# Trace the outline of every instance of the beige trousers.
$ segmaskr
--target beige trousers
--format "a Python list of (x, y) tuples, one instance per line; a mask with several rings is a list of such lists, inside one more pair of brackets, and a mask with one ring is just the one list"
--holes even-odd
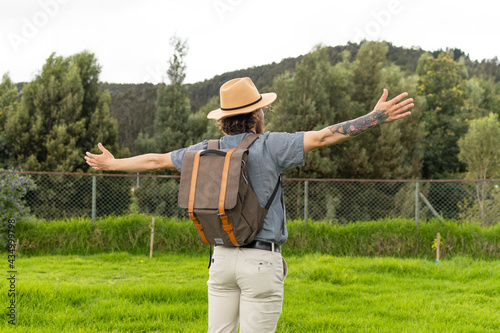
[(256, 249), (215, 246), (208, 283), (209, 317), (208, 333), (236, 332), (240, 323), (240, 333), (258, 333), (275, 332), (278, 320), (282, 311), (283, 293), (283, 285), (287, 272), (286, 264), (280, 253)]

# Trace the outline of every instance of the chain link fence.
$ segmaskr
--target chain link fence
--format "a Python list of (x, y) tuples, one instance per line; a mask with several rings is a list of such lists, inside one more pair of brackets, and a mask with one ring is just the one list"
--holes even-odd
[[(288, 220), (299, 219), (344, 223), (373, 220), (389, 217), (402, 218), (415, 218), (416, 222), (423, 219), (438, 218), (481, 223), (483, 225), (492, 225), (500, 222), (500, 179), (486, 180), (436, 180), (432, 181), (366, 180), (283, 179), (283, 186)], [(186, 211), (177, 206), (177, 196), (180, 178), (176, 176), (169, 176), (138, 174), (93, 174), (69, 173), (15, 172), (24, 177), (29, 177), (34, 184), (34, 188), (28, 191), (22, 200), (22, 204), (28, 208), (31, 215), (48, 220), (76, 217), (98, 218), (103, 216), (142, 213), (174, 217), (187, 217)], [(11, 171), (0, 171), (2, 176)]]

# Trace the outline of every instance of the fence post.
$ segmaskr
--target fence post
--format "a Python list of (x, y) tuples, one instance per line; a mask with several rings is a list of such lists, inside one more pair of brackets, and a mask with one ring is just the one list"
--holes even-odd
[(93, 224), (95, 224), (96, 210), (96, 176), (92, 176), (92, 211), (91, 215)]
[(305, 225), (307, 229), (308, 217), (308, 180), (304, 181), (304, 215)]
[(139, 188), (140, 184), (139, 186), (139, 172), (137, 172), (136, 175), (137, 175), (136, 180), (136, 188)]
[(415, 185), (416, 186), (415, 193), (415, 223), (417, 227), (419, 224), (419, 182), (416, 182)]
[(435, 263), (438, 264), (440, 260), (440, 234), (438, 231), (436, 241), (436, 259)]
[(152, 258), (153, 251), (154, 235), (155, 220), (153, 215), (152, 220), (151, 230), (150, 247), (150, 258)]

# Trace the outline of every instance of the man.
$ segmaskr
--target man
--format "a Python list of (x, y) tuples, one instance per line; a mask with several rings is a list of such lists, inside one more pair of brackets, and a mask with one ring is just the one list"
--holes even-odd
[[(311, 150), (341, 142), (349, 139), (376, 125), (403, 118), (412, 114), (408, 110), (414, 106), (412, 98), (404, 99), (409, 94), (403, 93), (387, 102), (388, 91), (385, 89), (374, 110), (366, 115), (356, 119), (327, 127), (319, 131), (288, 133), (264, 132), (264, 108), (270, 105), (277, 97), (275, 93), (260, 94), (250, 78), (238, 78), (226, 82), (220, 89), (220, 108), (209, 113), (207, 118), (216, 119), (220, 129), (227, 135), (220, 139), (220, 149), (234, 148), (249, 133), (263, 134), (249, 147), (248, 177), (262, 207), (269, 200), (282, 172), (287, 169), (304, 165), (304, 155)], [(274, 332), (282, 310), (283, 292), (283, 283), (286, 276), (286, 264), (281, 255), (281, 246), (287, 238), (285, 219), (285, 211), (281, 200), (274, 199), (264, 221), (264, 227), (257, 235), (254, 242), (241, 247), (215, 246), (208, 284), (209, 306), (209, 332), (236, 332), (240, 323), (240, 332)], [(116, 159), (100, 144), (101, 155), (87, 153), (86, 159), (88, 164), (97, 170), (143, 171), (168, 168), (176, 168), (181, 171), (183, 157), (187, 150), (199, 150), (207, 148), (208, 140), (189, 147), (164, 154), (147, 154), (124, 159)], [(281, 197), (281, 185), (276, 196)]]

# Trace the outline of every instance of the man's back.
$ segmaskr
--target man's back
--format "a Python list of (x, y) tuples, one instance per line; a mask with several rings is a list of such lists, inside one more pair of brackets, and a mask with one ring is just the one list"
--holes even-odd
[[(259, 200), (260, 205), (264, 207), (271, 196), (275, 186), (279, 179), (280, 175), (285, 169), (304, 165), (303, 140), (303, 132), (294, 133), (292, 134), (286, 133), (266, 132), (257, 139), (249, 148), (248, 163), (248, 174), (250, 183)], [(285, 219), (285, 215), (284, 208), (280, 199), (282, 195), (281, 185), (266, 217), (262, 231), (257, 235), (255, 239), (275, 243), (279, 245), (283, 244), (287, 237), (287, 232), (284, 225)], [(172, 161), (177, 169), (182, 172), (182, 163), (184, 155), (186, 151), (207, 149), (208, 141), (204, 141), (186, 148), (177, 150), (171, 153)], [(227, 149), (235, 148), (248, 133), (241, 134), (223, 136), (220, 140), (220, 149)]]

